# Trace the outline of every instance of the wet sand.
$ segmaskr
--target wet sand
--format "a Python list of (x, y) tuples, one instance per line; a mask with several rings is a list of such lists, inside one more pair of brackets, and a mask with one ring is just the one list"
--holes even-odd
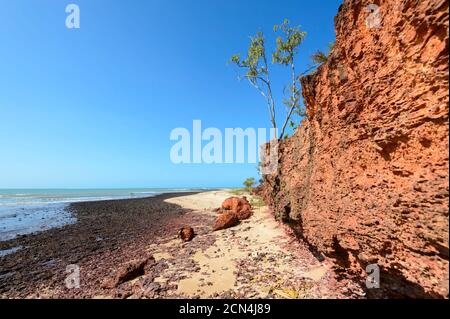
[[(212, 233), (212, 226), (216, 215), (213, 211), (223, 200), (231, 195), (227, 190), (198, 193), (166, 194), (150, 198), (78, 203), (72, 204), (69, 209), (78, 218), (76, 224), (0, 243), (0, 250), (22, 247), (23, 248), (0, 258), (0, 297), (5, 298), (342, 298), (357, 297), (362, 293), (357, 287), (337, 282), (331, 264), (317, 259), (288, 229), (276, 222), (266, 207), (255, 207), (253, 216), (235, 227)], [(150, 272), (112, 288), (103, 288), (101, 284), (129, 261), (153, 256), (155, 262)], [(68, 289), (65, 284), (67, 265), (76, 265), (80, 267), (80, 288)], [(184, 226), (192, 226), (197, 234), (192, 241), (185, 243), (178, 239), (178, 230)]]

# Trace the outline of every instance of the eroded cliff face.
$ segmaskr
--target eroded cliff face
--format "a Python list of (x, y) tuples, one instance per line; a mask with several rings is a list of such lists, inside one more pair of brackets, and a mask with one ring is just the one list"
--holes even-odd
[[(337, 269), (343, 276), (364, 282), (367, 275), (365, 269), (368, 264), (378, 264), (381, 270), (380, 282), (381, 288), (367, 291), (370, 296), (448, 297), (449, 249), (449, 171), (448, 18), (449, 14), (447, 0), (401, 0), (367, 1), (345, 0), (335, 19), (336, 44), (328, 61), (313, 74), (302, 79), (303, 93), (306, 102), (307, 116), (294, 136), (280, 145), (279, 174), (266, 177), (263, 189), (265, 199), (279, 219), (289, 223), (312, 248), (336, 261)], [(367, 20), (370, 14), (365, 9), (370, 4), (378, 4), (380, 21)]]

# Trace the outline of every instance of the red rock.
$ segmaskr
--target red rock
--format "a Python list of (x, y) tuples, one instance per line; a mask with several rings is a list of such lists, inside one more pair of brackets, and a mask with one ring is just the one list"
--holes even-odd
[(241, 220), (247, 219), (251, 217), (252, 213), (252, 208), (246, 197), (245, 196), (241, 198), (237, 197), (231, 197), (225, 200), (222, 204), (222, 210), (235, 214), (238, 219)]
[(249, 209), (243, 209), (245, 210), (241, 210), (236, 213), (233, 212), (233, 213), (238, 219), (239, 220), (244, 220), (249, 219), (252, 215), (253, 214), (251, 210)]
[(118, 286), (123, 283), (144, 275), (152, 268), (155, 263), (155, 260), (152, 255), (151, 257), (138, 260), (131, 261), (123, 266), (116, 272), (114, 276), (106, 279), (102, 284), (102, 288), (112, 289)]
[(293, 136), (279, 145), (278, 175), (266, 176), (262, 191), (265, 202), (270, 205), (277, 217), (302, 230), (302, 236), (311, 247), (335, 259), (355, 281), (364, 280), (366, 264), (376, 261), (381, 266), (381, 289), (368, 290), (368, 294), (382, 293), (388, 296), (421, 297), (448, 297), (449, 285), (449, 123), (448, 119), (449, 107), (449, 10), (447, 0), (406, 1), (386, 0), (380, 2), (381, 26), (369, 29), (365, 21), (371, 13), (364, 10), (365, 2), (345, 0), (341, 6), (335, 20), (336, 42), (327, 62), (314, 73), (301, 79), (307, 115)]
[(239, 199), (238, 197), (231, 197), (226, 199), (225, 199), (222, 204), (221, 208), (225, 210), (231, 210), (233, 206)]
[(182, 227), (179, 232), (179, 236), (184, 242), (191, 241), (194, 237), (195, 234), (193, 228), (191, 227)]
[(227, 212), (220, 215), (216, 218), (213, 229), (215, 231), (224, 229), (232, 227), (238, 224), (239, 220), (235, 214), (231, 212)]

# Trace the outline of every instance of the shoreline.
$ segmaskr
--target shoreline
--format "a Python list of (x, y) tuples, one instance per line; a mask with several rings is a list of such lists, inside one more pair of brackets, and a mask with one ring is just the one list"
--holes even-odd
[[(23, 248), (0, 258), (0, 298), (323, 298), (355, 298), (359, 292), (357, 287), (346, 288), (337, 282), (330, 263), (317, 260), (304, 244), (298, 241), (288, 229), (275, 221), (267, 207), (254, 207), (254, 216), (232, 228), (213, 232), (212, 226), (217, 213), (212, 212), (226, 198), (233, 195), (227, 190), (216, 191), (163, 194), (148, 198), (72, 203), (69, 208), (78, 219), (77, 223), (0, 243), (0, 250), (22, 247)], [(102, 283), (129, 261), (145, 258), (155, 260), (151, 272), (109, 289), (102, 287)], [(68, 265), (80, 266), (80, 289), (65, 288), (66, 269)], [(184, 243), (178, 237), (179, 228), (189, 226), (194, 228), (196, 235), (192, 241)]]
[[(167, 198), (192, 194), (188, 193), (168, 193), (145, 198), (80, 202), (70, 204), (68, 210), (77, 219), (76, 223), (32, 234), (23, 235), (11, 240), (0, 242), (0, 250), (6, 250), (16, 247), (22, 247), (22, 249), (0, 258), (0, 298), (9, 298), (40, 297), (43, 290), (64, 288), (64, 279), (67, 275), (66, 270), (67, 265), (82, 263), (86, 259), (104, 255), (108, 253), (112, 256), (109, 267), (105, 267), (105, 271), (115, 264), (120, 263), (127, 258), (123, 252), (115, 253), (133, 245), (142, 245), (144, 240), (151, 241), (159, 235), (167, 232), (166, 226), (169, 220), (181, 215), (187, 211), (176, 205), (169, 205), (162, 202)], [(57, 292), (51, 296), (63, 298), (65, 294)], [(151, 231), (155, 234), (150, 237)]]
[[(75, 216), (69, 211), (72, 204), (88, 202), (106, 202), (118, 200), (122, 200), (148, 198), (166, 194), (173, 195), (180, 193), (186, 194), (206, 191), (206, 189), (187, 188), (185, 189), (180, 188), (166, 189), (161, 188), (145, 189), (131, 188), (129, 189), (101, 189), (85, 190), (71, 189), (63, 190), (55, 189), (29, 190), (6, 190), (11, 194), (6, 194), (0, 195), (0, 199), (7, 202), (3, 205), (0, 201), (0, 242), (11, 240), (24, 235), (31, 235), (54, 228), (59, 228), (76, 222)], [(63, 191), (63, 193), (58, 193), (58, 191)]]

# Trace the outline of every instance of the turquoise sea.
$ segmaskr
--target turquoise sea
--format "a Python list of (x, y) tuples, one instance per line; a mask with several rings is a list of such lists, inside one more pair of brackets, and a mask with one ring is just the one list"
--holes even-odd
[(69, 204), (75, 202), (139, 198), (154, 196), (159, 194), (177, 192), (199, 191), (207, 189), (173, 188), (126, 188), (124, 189), (0, 189), (0, 241), (9, 240), (19, 235), (32, 233), (66, 225), (72, 223), (76, 222), (76, 218), (69, 213), (66, 209)]

